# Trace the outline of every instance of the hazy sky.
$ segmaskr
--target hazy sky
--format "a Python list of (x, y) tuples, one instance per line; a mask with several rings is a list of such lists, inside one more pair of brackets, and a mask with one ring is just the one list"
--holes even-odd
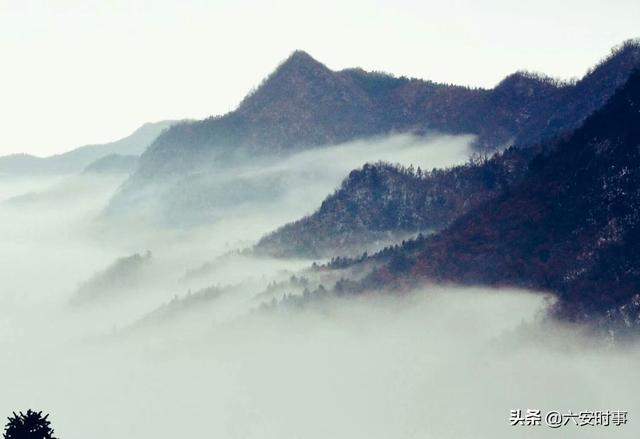
[(232, 110), (242, 97), (294, 49), (302, 49), (334, 69), (354, 66), (441, 81), (490, 87), (511, 71), (524, 68), (564, 77), (578, 76), (624, 39), (639, 36), (640, 8), (639, 0), (539, 0), (534, 2), (459, 0), (438, 1), (412, 0), (324, 0), (320, 1), (176, 0), (137, 1), (133, 0), (0, 0), (0, 121), (0, 154), (23, 152), (47, 155), (85, 144), (112, 140), (124, 136), (144, 122), (172, 118), (199, 118)]

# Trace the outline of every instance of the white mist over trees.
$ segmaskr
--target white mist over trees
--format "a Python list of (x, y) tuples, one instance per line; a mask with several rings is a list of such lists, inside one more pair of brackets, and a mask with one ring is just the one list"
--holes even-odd
[[(394, 158), (428, 168), (462, 162), (468, 154), (468, 139), (436, 138), (425, 144), (403, 137), (351, 144), (295, 155), (277, 165), (242, 171), (252, 179), (276, 174), (287, 181), (275, 206), (262, 199), (220, 213), (217, 222), (192, 229), (163, 229), (144, 223), (110, 223), (99, 215), (107, 200), (126, 176), (87, 175), (43, 180), (28, 187), (21, 181), (5, 180), (0, 207), (1, 267), (0, 321), (2, 362), (0, 410), (3, 414), (33, 406), (51, 413), (58, 436), (65, 439), (131, 437), (143, 439), (206, 435), (227, 438), (414, 438), (509, 437), (521, 433), (507, 423), (510, 408), (640, 410), (637, 398), (637, 349), (605, 348), (605, 342), (585, 339), (578, 328), (553, 326), (544, 317), (552, 298), (524, 291), (426, 287), (402, 296), (331, 297), (300, 309), (294, 307), (260, 308), (260, 304), (299, 291), (289, 282), (285, 288), (266, 288), (301, 271), (311, 284), (336, 282), (334, 275), (319, 278), (305, 270), (308, 261), (273, 260), (232, 253), (315, 205), (320, 197), (334, 190), (345, 170), (362, 165), (363, 157), (378, 159)], [(80, 308), (68, 303), (82, 289), (98, 288), (101, 299), (92, 303), (90, 293)], [(608, 430), (609, 437), (633, 437), (632, 428)], [(530, 437), (551, 437), (553, 430), (531, 430)], [(208, 262), (208, 268), (196, 277), (193, 270)], [(130, 265), (144, 269), (131, 275)], [(27, 189), (35, 196), (18, 198)]]

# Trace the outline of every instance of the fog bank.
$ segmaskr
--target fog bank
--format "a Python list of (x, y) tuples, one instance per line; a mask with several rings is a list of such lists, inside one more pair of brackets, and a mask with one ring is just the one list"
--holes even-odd
[[(17, 407), (40, 407), (51, 411), (62, 438), (111, 438), (115, 437), (160, 438), (199, 436), (238, 438), (476, 438), (557, 437), (557, 431), (544, 427), (510, 427), (509, 409), (574, 410), (640, 409), (637, 396), (640, 373), (636, 366), (640, 356), (637, 350), (608, 349), (584, 338), (576, 329), (555, 327), (541, 317), (547, 302), (541, 296), (523, 292), (429, 288), (404, 297), (380, 296), (330, 300), (301, 311), (254, 312), (226, 323), (211, 323), (199, 332), (192, 332), (193, 326), (172, 325), (149, 328), (138, 333), (79, 343), (58, 343), (49, 334), (36, 351), (22, 352), (20, 346), (3, 363), (1, 410), (8, 413)], [(594, 428), (567, 426), (560, 430), (570, 437), (635, 437), (634, 426)], [(205, 314), (190, 318), (207, 319)]]

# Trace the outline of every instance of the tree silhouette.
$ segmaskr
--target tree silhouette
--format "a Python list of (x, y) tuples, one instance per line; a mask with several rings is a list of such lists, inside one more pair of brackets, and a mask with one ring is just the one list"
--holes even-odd
[(50, 426), (50, 421), (47, 419), (49, 415), (42, 416), (42, 412), (36, 412), (29, 409), (26, 414), (21, 412), (19, 414), (13, 413), (13, 417), (9, 417), (3, 435), (4, 439), (57, 439), (53, 437), (54, 430)]

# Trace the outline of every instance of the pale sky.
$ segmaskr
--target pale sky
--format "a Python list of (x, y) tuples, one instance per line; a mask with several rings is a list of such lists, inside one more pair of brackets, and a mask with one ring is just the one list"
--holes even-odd
[(516, 69), (531, 69), (563, 78), (579, 76), (623, 40), (640, 36), (640, 0), (547, 0), (525, 1), (503, 0), (354, 0), (299, 1), (201, 0), (0, 0), (0, 150), (0, 154), (19, 152), (46, 155), (68, 150), (83, 144), (104, 142), (125, 136), (144, 122), (166, 119), (201, 118), (233, 110), (243, 96), (295, 49), (303, 49), (331, 68), (359, 67), (444, 82), (490, 87)]

